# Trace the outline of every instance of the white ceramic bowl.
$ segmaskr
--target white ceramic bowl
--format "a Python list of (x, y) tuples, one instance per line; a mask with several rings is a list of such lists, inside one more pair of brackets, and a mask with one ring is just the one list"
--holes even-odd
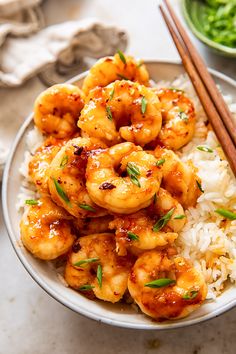
[[(228, 310), (236, 305), (236, 286), (229, 286), (215, 302), (207, 302), (196, 311), (186, 318), (181, 320), (161, 323), (157, 323), (140, 313), (137, 314), (130, 306), (122, 304), (111, 304), (100, 301), (95, 301), (89, 300), (75, 291), (62, 285), (53, 269), (45, 262), (35, 259), (20, 243), (19, 222), (20, 216), (16, 210), (17, 196), (20, 187), (21, 179), (19, 168), (22, 162), (25, 148), (26, 136), (27, 132), (33, 127), (32, 114), (31, 114), (20, 129), (11, 150), (5, 169), (3, 179), (3, 209), (5, 221), (11, 242), (20, 260), (33, 279), (51, 296), (69, 308), (92, 319), (112, 325), (123, 327), (139, 329), (154, 329), (158, 330), (182, 327), (198, 323), (214, 317)], [(182, 65), (178, 63), (162, 62), (155, 61), (146, 63), (152, 79), (156, 81), (163, 80), (173, 80), (175, 77), (184, 72)], [(221, 85), (222, 90), (236, 98), (235, 90), (236, 86), (235, 81), (215, 71), (211, 70), (213, 76), (217, 83)], [(86, 73), (73, 78), (70, 82), (80, 85)]]

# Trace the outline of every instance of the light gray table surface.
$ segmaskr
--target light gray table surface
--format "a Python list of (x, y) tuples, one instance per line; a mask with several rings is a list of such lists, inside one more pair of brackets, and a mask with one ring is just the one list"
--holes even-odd
[[(191, 327), (167, 332), (130, 330), (112, 327), (87, 319), (62, 306), (45, 293), (29, 276), (17, 258), (10, 244), (4, 224), (1, 209), (0, 217), (0, 354), (46, 354), (50, 353), (63, 354), (75, 354), (105, 353), (109, 354), (130, 353), (142, 354), (147, 353), (173, 354), (177, 353), (186, 354), (236, 354), (236, 309), (208, 322)], [(55, 23), (90, 16), (95, 16), (102, 20), (122, 27), (128, 32), (130, 40), (127, 52), (141, 58), (156, 59), (178, 59), (178, 55), (157, 10), (158, 1), (150, 0), (67, 0), (49, 0), (44, 2), (44, 8), (47, 24)], [(14, 89), (0, 89), (0, 115), (4, 115), (7, 123), (5, 130), (0, 132), (0, 138), (6, 133), (9, 126), (14, 125), (17, 129), (30, 111), (35, 97), (44, 88), (39, 79), (35, 78), (30, 80), (20, 88)], [(209, 52), (204, 46), (194, 39), (196, 45), (205, 58), (208, 65), (236, 79), (236, 60), (223, 58)], [(179, 11), (179, 1), (172, 1), (178, 13)]]

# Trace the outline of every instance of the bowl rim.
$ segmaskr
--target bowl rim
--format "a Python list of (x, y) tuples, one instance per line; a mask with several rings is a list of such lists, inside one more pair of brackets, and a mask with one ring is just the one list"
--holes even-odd
[[(36, 283), (49, 295), (61, 304), (79, 314), (96, 321), (122, 328), (146, 330), (167, 330), (186, 327), (200, 323), (211, 319), (217, 317), (233, 308), (236, 304), (236, 299), (235, 299), (215, 310), (199, 318), (189, 319), (187, 318), (184, 322), (174, 321), (161, 324), (157, 322), (156, 324), (151, 323), (149, 324), (131, 324), (124, 321), (116, 320), (108, 318), (99, 314), (99, 316), (89, 311), (89, 309), (84, 310), (79, 308), (68, 300), (61, 297), (60, 293), (44, 282), (39, 275), (31, 266), (14, 242), (14, 232), (10, 220), (10, 215), (7, 207), (8, 185), (8, 180), (9, 172), (16, 148), (28, 126), (32, 123), (33, 113), (30, 113), (20, 128), (11, 147), (3, 173), (2, 190), (2, 200), (3, 216), (8, 236), (15, 252), (20, 261), (26, 270)], [(209, 72), (218, 78), (223, 80), (236, 88), (236, 81), (229, 77), (213, 69), (209, 69)], [(143, 60), (147, 64), (166, 64), (182, 66), (181, 60)], [(87, 71), (77, 75), (66, 82), (68, 83), (73, 83), (84, 78), (87, 73)]]
[(194, 22), (193, 22), (189, 13), (187, 9), (187, 1), (189, 0), (182, 0), (182, 11), (184, 15), (184, 17), (190, 29), (197, 38), (202, 42), (208, 46), (223, 53), (233, 57), (236, 56), (236, 48), (232, 48), (216, 42), (212, 40), (208, 37), (199, 31), (195, 26)]

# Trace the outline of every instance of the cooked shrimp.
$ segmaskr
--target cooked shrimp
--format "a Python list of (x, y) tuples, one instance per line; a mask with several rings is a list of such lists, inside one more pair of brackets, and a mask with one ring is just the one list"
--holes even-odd
[(58, 138), (69, 138), (78, 130), (76, 125), (80, 112), (84, 105), (83, 92), (76, 86), (68, 84), (57, 84), (42, 92), (35, 101), (34, 110), (34, 121), (36, 125), (42, 133), (48, 134)]
[(160, 103), (158, 97), (151, 89), (137, 83), (122, 80), (124, 81), (116, 81), (105, 87), (98, 87), (91, 91), (79, 118), (78, 125), (82, 130), (90, 136), (96, 137), (102, 140), (109, 145), (120, 143), (123, 139), (137, 144), (143, 146), (156, 138), (161, 128), (162, 120)]
[(110, 233), (102, 233), (81, 237), (76, 243), (74, 247), (75, 251), (71, 253), (66, 265), (65, 274), (65, 279), (69, 286), (82, 292), (90, 297), (94, 294), (97, 298), (114, 303), (120, 300), (127, 288), (127, 282), (130, 269), (132, 265), (131, 259), (128, 257), (119, 257), (115, 251), (115, 242), (114, 235)]
[(154, 195), (158, 190), (160, 185), (161, 175), (157, 166), (155, 157), (144, 152), (141, 148), (136, 146), (132, 143), (126, 142), (114, 146), (108, 149), (95, 152), (89, 156), (86, 172), (86, 184), (88, 192), (92, 200), (98, 205), (107, 209), (111, 212), (125, 214), (135, 212), (143, 208), (148, 206), (151, 202)]
[[(151, 205), (147, 208), (133, 214), (121, 216), (115, 216), (113, 221), (109, 223), (110, 228), (116, 230), (116, 241), (117, 253), (120, 255), (125, 255), (130, 248), (136, 253), (137, 249), (146, 250), (155, 249), (153, 248), (166, 246), (173, 243), (178, 236), (177, 232), (181, 230), (185, 223), (185, 215), (182, 206), (166, 191), (160, 188)], [(159, 228), (157, 222), (162, 218), (166, 217), (166, 222), (162, 223), (159, 221)]]
[(113, 219), (114, 217), (110, 215), (104, 215), (106, 216), (96, 217), (87, 217), (85, 218), (75, 219), (74, 224), (76, 228), (81, 236), (86, 235), (94, 234), (97, 233), (101, 233), (110, 232), (109, 224)]
[(49, 193), (48, 188), (48, 169), (52, 160), (65, 142), (65, 141), (61, 139), (57, 139), (51, 136), (49, 136), (44, 142), (42, 146), (37, 149), (37, 150), (30, 160), (29, 165), (28, 172), (29, 170), (29, 175), (39, 191), (47, 194)]
[(182, 318), (186, 316), (198, 308), (206, 298), (207, 292), (207, 287), (205, 283), (203, 275), (193, 267), (189, 261), (180, 256), (171, 259), (165, 251), (153, 251), (146, 252), (139, 257), (131, 271), (128, 282), (128, 287), (130, 294), (143, 312), (157, 320), (170, 319), (170, 320)]
[(178, 200), (178, 201), (184, 208), (188, 208), (190, 206), (195, 206), (197, 200), (201, 193), (200, 188), (200, 178), (196, 175), (197, 169), (193, 165), (191, 161), (185, 162), (181, 161), (177, 155), (173, 151), (162, 148), (158, 146), (154, 152), (156, 157), (160, 163), (160, 169), (163, 175), (162, 182), (163, 188), (170, 192), (173, 197)]
[(163, 89), (156, 91), (162, 107), (162, 111), (163, 125), (157, 138), (155, 142), (170, 149), (177, 150), (184, 146), (192, 139), (195, 129), (196, 119), (195, 112), (193, 104), (190, 99), (186, 97), (182, 91), (169, 89)]
[(43, 260), (52, 260), (68, 252), (72, 245), (75, 239), (71, 222), (70, 223), (71, 218), (64, 209), (54, 204), (49, 197), (45, 197), (38, 200), (36, 205), (32, 205), (27, 208), (20, 222), (21, 238), (24, 245), (34, 256)]
[(85, 94), (88, 95), (90, 90), (98, 86), (103, 87), (108, 85), (108, 84), (117, 80), (126, 79), (133, 81), (136, 81), (142, 84), (147, 86), (149, 82), (149, 75), (147, 70), (145, 66), (142, 62), (137, 63), (133, 57), (129, 56), (125, 56), (123, 62), (119, 54), (115, 54), (114, 57), (108, 57), (102, 58), (96, 62), (90, 70), (88, 75), (85, 79), (82, 88)]
[(160, 217), (162, 217), (166, 215), (170, 210), (174, 210), (170, 218), (162, 230), (169, 231), (178, 232), (182, 231), (181, 230), (184, 226), (186, 221), (185, 214), (184, 210), (181, 204), (174, 198), (172, 196), (168, 191), (162, 188), (160, 188), (155, 199), (154, 199), (152, 204), (149, 209), (150, 209), (153, 214), (153, 212)]
[(85, 182), (85, 173), (89, 150), (103, 148), (106, 146), (102, 142), (95, 138), (79, 138), (81, 137), (69, 140), (66, 145), (62, 147), (53, 160), (48, 173), (49, 177), (48, 185), (51, 196), (55, 203), (65, 208), (69, 213), (78, 218), (85, 217), (98, 217), (107, 214), (105, 210), (94, 204), (89, 195), (86, 189)]

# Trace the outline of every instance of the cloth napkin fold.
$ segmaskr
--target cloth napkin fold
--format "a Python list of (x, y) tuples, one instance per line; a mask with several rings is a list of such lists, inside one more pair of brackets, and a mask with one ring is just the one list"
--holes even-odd
[(44, 25), (44, 20), (40, 5), (41, 0), (0, 0), (0, 48), (10, 34), (15, 37), (29, 35), (41, 29)]
[(59, 60), (68, 64), (77, 61), (81, 58), (87, 57), (98, 58), (107, 55), (112, 55), (117, 49), (124, 50), (127, 45), (127, 36), (124, 31), (112, 26), (107, 26), (95, 19), (87, 19), (79, 21), (70, 21), (48, 27), (29, 37), (25, 38), (9, 38), (0, 49), (0, 86), (19, 86), (27, 79), (42, 71), (46, 66)]

